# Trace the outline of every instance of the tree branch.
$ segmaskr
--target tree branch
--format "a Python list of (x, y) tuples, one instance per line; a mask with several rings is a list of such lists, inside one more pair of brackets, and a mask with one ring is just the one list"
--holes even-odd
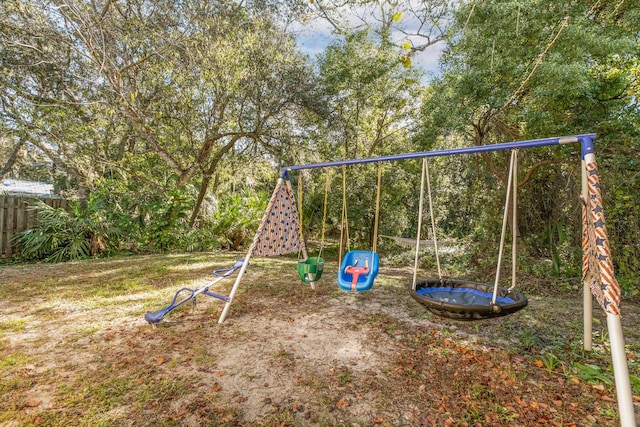
[(561, 159), (549, 159), (547, 160), (541, 161), (534, 164), (529, 170), (525, 176), (518, 184), (518, 188), (522, 187), (528, 183), (531, 179), (534, 173), (538, 168), (551, 164), (566, 163)]
[(9, 173), (16, 161), (18, 156), (24, 145), (24, 140), (21, 136), (18, 140), (13, 148), (9, 157), (5, 163), (0, 170), (0, 181), (4, 180), (5, 175)]

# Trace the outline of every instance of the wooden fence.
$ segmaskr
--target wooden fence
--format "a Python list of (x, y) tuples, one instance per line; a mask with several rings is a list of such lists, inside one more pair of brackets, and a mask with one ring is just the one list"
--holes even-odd
[[(34, 211), (28, 208), (37, 197), (31, 196), (18, 196), (6, 195), (0, 195), (0, 258), (5, 259), (11, 258), (19, 254), (13, 243), (13, 239), (18, 233), (27, 229), (35, 223), (36, 215)], [(67, 200), (55, 198), (38, 199), (55, 208), (67, 207)]]

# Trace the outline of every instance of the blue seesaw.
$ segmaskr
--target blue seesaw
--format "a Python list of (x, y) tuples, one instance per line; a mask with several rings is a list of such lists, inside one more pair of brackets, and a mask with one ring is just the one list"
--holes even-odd
[[(219, 269), (212, 272), (216, 277), (212, 283), (198, 289), (183, 288), (177, 291), (169, 305), (157, 311), (146, 313), (144, 319), (151, 324), (159, 323), (163, 318), (166, 315), (173, 310), (191, 300), (194, 307), (195, 307), (197, 295), (202, 294), (210, 296), (221, 300), (227, 302), (229, 301), (229, 297), (209, 291), (209, 287), (230, 276), (244, 264), (244, 259), (238, 259), (232, 267), (224, 269)], [(178, 299), (181, 294), (187, 294), (182, 299), (178, 300)]]

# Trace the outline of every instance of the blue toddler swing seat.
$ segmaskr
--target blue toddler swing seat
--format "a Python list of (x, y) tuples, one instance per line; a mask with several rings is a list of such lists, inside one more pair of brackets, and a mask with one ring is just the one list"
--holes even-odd
[(347, 291), (353, 291), (360, 292), (369, 290), (373, 285), (374, 281), (379, 269), (379, 257), (376, 252), (364, 250), (353, 250), (348, 252), (342, 262), (338, 276), (338, 282), (340, 289)]
[[(371, 250), (350, 250), (345, 255), (338, 273), (338, 284), (340, 289), (353, 292), (361, 292), (371, 290), (379, 270), (379, 256), (376, 251), (378, 234), (378, 228), (380, 197), (382, 171), (382, 167), (378, 163), (377, 191), (374, 224), (373, 241)], [(346, 229), (346, 238), (348, 243), (349, 239), (346, 194), (346, 170), (343, 168), (343, 198), (342, 221)]]

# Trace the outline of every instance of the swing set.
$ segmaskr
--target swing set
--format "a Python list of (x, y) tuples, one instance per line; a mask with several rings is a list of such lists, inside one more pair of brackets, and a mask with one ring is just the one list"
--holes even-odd
[[(504, 245), (508, 213), (508, 205), (511, 189), (513, 198), (512, 221), (516, 224), (517, 150), (526, 148), (581, 143), (582, 208), (583, 284), (583, 345), (585, 350), (590, 351), (592, 346), (592, 305), (594, 296), (606, 314), (621, 427), (632, 427), (636, 425), (630, 381), (623, 338), (619, 306), (621, 292), (614, 273), (604, 219), (599, 179), (593, 144), (596, 134), (584, 134), (574, 136), (549, 138), (498, 144), (339, 161), (287, 167), (283, 168), (279, 182), (288, 181), (290, 172), (304, 169), (325, 168), (357, 164), (414, 159), (423, 159), (419, 221), (421, 225), (424, 187), (424, 181), (428, 176), (428, 158), (432, 157), (491, 152), (501, 150), (512, 150), (496, 274), (493, 286), (481, 283), (443, 278), (438, 257), (438, 278), (417, 281), (418, 254), (420, 241), (420, 225), (416, 245), (416, 257), (410, 293), (413, 298), (429, 310), (441, 316), (462, 320), (486, 319), (503, 316), (519, 311), (527, 305), (526, 297), (514, 289), (516, 277), (516, 245), (512, 243), (512, 285), (506, 289), (498, 286)], [(372, 251), (349, 251), (340, 265), (338, 280), (340, 289), (356, 291), (370, 289), (378, 272), (378, 258), (374, 244)], [(428, 183), (431, 222), (436, 255), (438, 254), (430, 184)], [(380, 180), (378, 180), (377, 206), (379, 203)], [(360, 280), (368, 282), (358, 290)], [(378, 212), (378, 205), (376, 211), (376, 228)]]
[[(462, 320), (486, 319), (508, 315), (525, 307), (528, 299), (515, 289), (516, 269), (515, 244), (512, 245), (512, 285), (508, 288), (498, 287), (506, 232), (509, 198), (513, 197), (512, 222), (516, 222), (517, 149), (581, 143), (582, 173), (583, 275), (584, 349), (590, 351), (592, 344), (592, 305), (594, 297), (606, 313), (621, 424), (625, 427), (635, 426), (635, 418), (619, 308), (620, 287), (615, 278), (603, 213), (599, 179), (593, 144), (596, 134), (583, 134), (574, 136), (546, 138), (525, 141), (357, 159), (293, 166), (283, 168), (252, 243), (246, 255), (217, 279), (224, 279), (237, 270), (238, 274), (228, 297), (214, 294), (206, 287), (199, 290), (190, 290), (185, 300), (176, 301), (178, 293), (168, 307), (146, 316), (150, 323), (157, 322), (170, 311), (201, 293), (213, 296), (226, 302), (217, 323), (224, 323), (250, 260), (251, 256), (276, 256), (299, 252), (298, 272), (302, 281), (314, 287), (324, 271), (324, 261), (321, 255), (324, 245), (328, 186), (328, 176), (325, 187), (322, 238), (319, 254), (313, 258), (308, 256), (302, 233), (302, 224), (293, 194), (289, 175), (295, 171), (373, 163), (379, 164), (376, 201), (375, 228), (371, 250), (349, 250), (339, 263), (338, 286), (345, 291), (358, 292), (370, 290), (379, 271), (379, 257), (376, 251), (378, 230), (381, 178), (380, 164), (384, 162), (415, 159), (423, 159), (416, 245), (416, 259), (414, 265), (413, 278), (409, 291), (412, 297), (429, 310), (441, 316)], [(500, 150), (512, 150), (495, 280), (493, 285), (475, 282), (443, 278), (438, 255), (430, 180), (427, 160), (431, 157), (485, 153)], [(439, 277), (417, 281), (418, 260), (425, 182), (428, 192), (432, 231)], [(342, 230), (348, 235), (348, 225), (346, 195), (346, 173), (343, 168), (343, 199)], [(302, 201), (301, 184), (298, 198)]]
[[(445, 279), (442, 274), (438, 248), (428, 163), (428, 155), (424, 156), (421, 180), (416, 247), (411, 296), (430, 311), (440, 316), (460, 320), (474, 320), (505, 316), (520, 310), (528, 305), (528, 299), (520, 292), (515, 290), (516, 280), (516, 245), (512, 244), (512, 285), (507, 289), (499, 287), (500, 273), (506, 233), (508, 207), (510, 195), (513, 194), (513, 230), (516, 226), (517, 149), (512, 148), (508, 178), (507, 191), (497, 268), (494, 285), (462, 280)], [(382, 171), (382, 161), (378, 161), (374, 226), (371, 250), (350, 250), (350, 244), (346, 176), (346, 163), (352, 163), (357, 161), (342, 162), (342, 199), (341, 230), (339, 252), (341, 258), (346, 246), (347, 253), (339, 260), (338, 285), (343, 291), (360, 292), (371, 290), (379, 270), (379, 257), (377, 249)], [(438, 271), (438, 278), (417, 281), (418, 262), (420, 249), (425, 183), (427, 188), (433, 240)], [(298, 271), (301, 279), (315, 288), (315, 283), (321, 276), (324, 260), (320, 257), (324, 243), (329, 185), (329, 175), (327, 175), (325, 187), (321, 247), (319, 257), (305, 257), (298, 262)], [(301, 241), (302, 237), (302, 174), (298, 180), (298, 198), (300, 217)], [(289, 167), (287, 171), (306, 168), (312, 168), (319, 165)], [(341, 162), (329, 164), (320, 164), (320, 166), (338, 166)], [(364, 159), (357, 162), (364, 163), (377, 159)]]

